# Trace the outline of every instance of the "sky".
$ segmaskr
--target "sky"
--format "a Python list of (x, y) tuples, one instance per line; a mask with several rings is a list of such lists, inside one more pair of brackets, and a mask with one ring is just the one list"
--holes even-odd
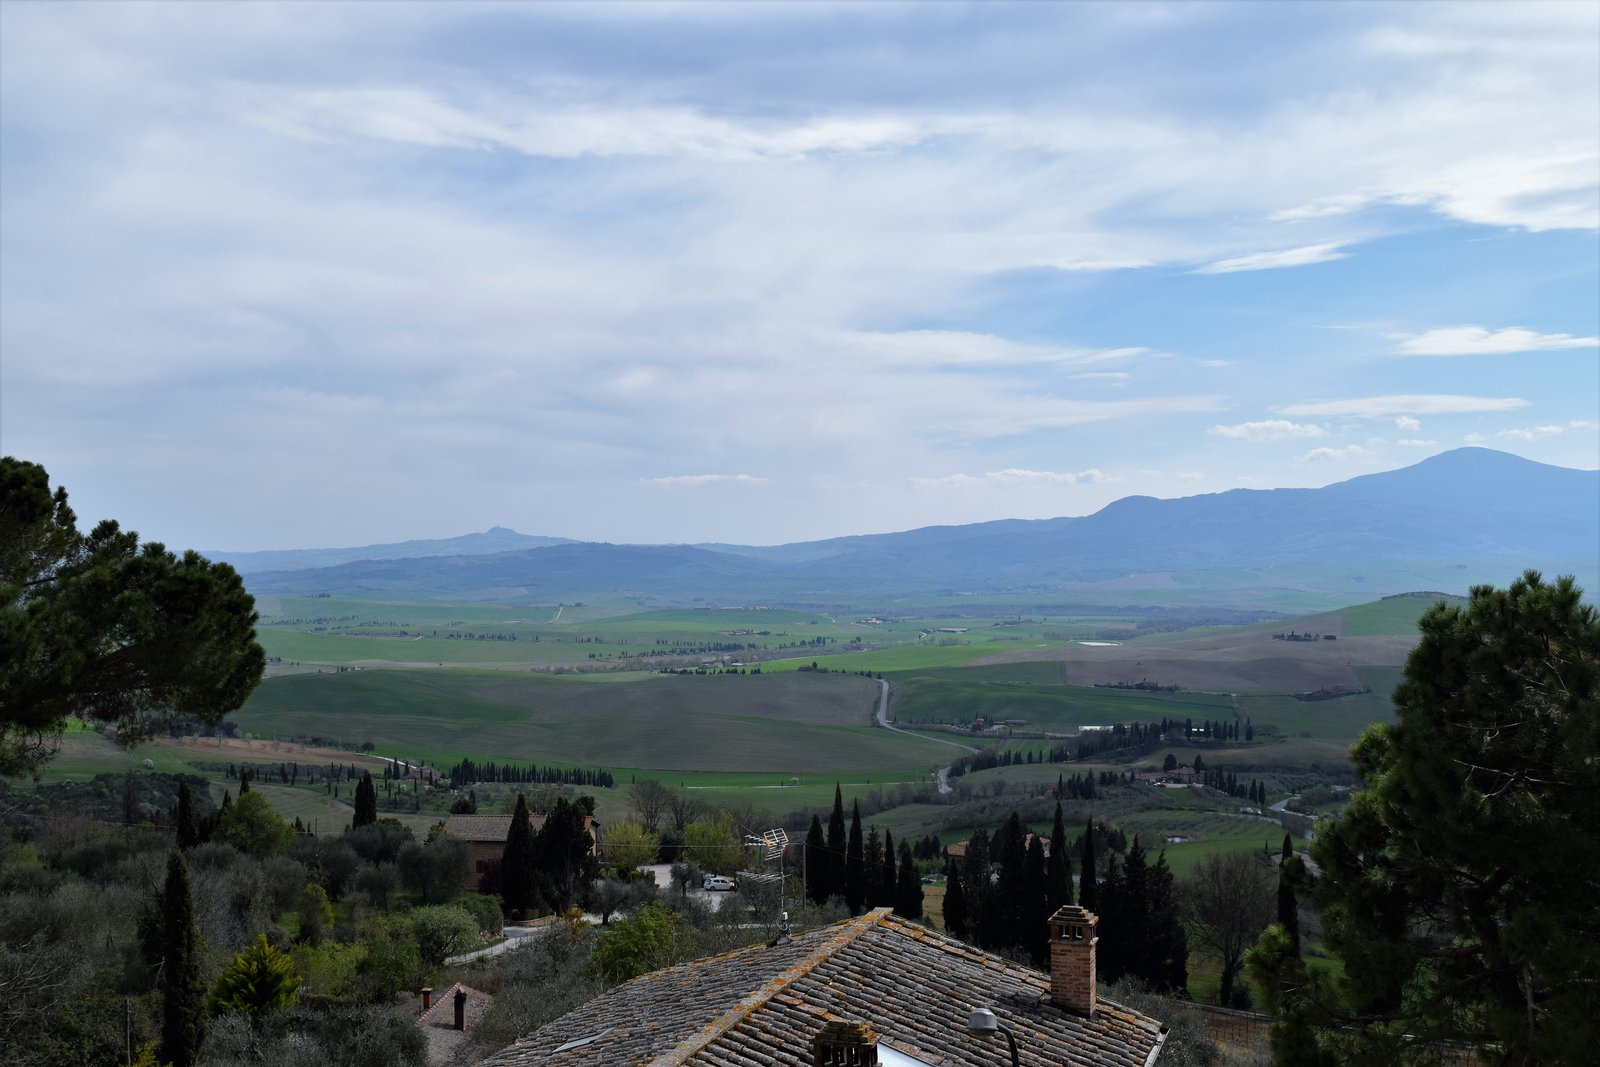
[(774, 543), (983, 520), (1089, 514), (1117, 498), (1334, 483), (1474, 443), (1566, 467), (1600, 468), (1600, 3), (1105, 3), (1009, 4), (59, 3), (0, 1), (0, 451), (44, 465), (85, 523), (108, 517), (172, 547), (243, 551), (448, 537), (492, 526), (598, 541)]

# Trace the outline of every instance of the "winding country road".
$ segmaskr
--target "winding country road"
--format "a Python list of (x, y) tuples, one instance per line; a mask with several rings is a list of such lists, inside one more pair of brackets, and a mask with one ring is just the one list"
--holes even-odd
[[(890, 691), (889, 683), (882, 679), (876, 679), (881, 688), (876, 715), (878, 725), (888, 730), (931, 741), (952, 746), (969, 753), (977, 753), (977, 748), (942, 738), (934, 737), (901, 728), (890, 723), (887, 713)], [(942, 767), (937, 771), (938, 790), (940, 794), (947, 794), (953, 791), (948, 782), (948, 767)]]

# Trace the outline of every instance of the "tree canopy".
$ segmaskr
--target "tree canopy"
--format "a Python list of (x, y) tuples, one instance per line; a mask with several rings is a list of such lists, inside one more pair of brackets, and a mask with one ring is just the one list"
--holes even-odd
[(1370, 727), (1351, 752), (1365, 786), (1331, 830), (1319, 833), (1310, 853), (1321, 873), (1311, 891), (1323, 917), (1326, 944), (1344, 960), (1344, 979), (1333, 988), (1300, 968), (1288, 932), (1275, 925), (1251, 962), (1299, 1033), (1281, 1035), (1286, 1055), (1293, 1039), (1300, 1059), (1311, 1059), (1308, 1026), (1339, 1062), (1405, 1062), (1434, 1056), (1442, 1042), (1464, 1042), (1507, 1064), (1581, 1062), (1600, 1041), (1600, 930), (1600, 621), (1569, 578), (1547, 583), (1532, 570), (1507, 588), (1475, 587), (1466, 608), (1437, 604), (1420, 619), (1422, 638), (1394, 695), (1398, 721)]
[(49, 758), (67, 717), (80, 716), (115, 722), (122, 741), (136, 741), (152, 735), (167, 714), (191, 717), (213, 724), (242, 704), (261, 679), (266, 658), (254, 637), (255, 605), (233, 568), (188, 551), (179, 557), (157, 542), (141, 545), (137, 535), (106, 519), (86, 535), (80, 532), (63, 487), (51, 491), (47, 471), (37, 464), (0, 456), (0, 773), (24, 772)]

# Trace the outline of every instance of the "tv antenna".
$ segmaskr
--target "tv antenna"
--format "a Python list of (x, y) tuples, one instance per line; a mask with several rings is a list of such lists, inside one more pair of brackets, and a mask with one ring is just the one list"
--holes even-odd
[(746, 847), (763, 852), (763, 861), (769, 862), (776, 859), (779, 865), (780, 909), (780, 940), (786, 942), (788, 938), (788, 914), (786, 900), (786, 880), (784, 869), (783, 858), (789, 843), (789, 838), (786, 831), (781, 827), (768, 830), (760, 834), (747, 834), (745, 838)]

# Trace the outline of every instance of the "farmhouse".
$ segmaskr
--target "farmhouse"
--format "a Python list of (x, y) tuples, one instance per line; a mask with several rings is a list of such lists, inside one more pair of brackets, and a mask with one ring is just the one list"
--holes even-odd
[(1166, 1031), (1158, 1021), (1097, 997), (1094, 976), (1097, 917), (1072, 905), (1050, 917), (1052, 974), (1042, 974), (892, 915), (888, 908), (771, 942), (641, 976), (568, 1013), (485, 1061), (486, 1067), (625, 1067), (844, 1067), (928, 1067), (950, 1065), (990, 1066), (1007, 1062), (1004, 1035), (974, 1036), (966, 1027), (974, 1009), (988, 1009), (1015, 1036), (1019, 1063), (1033, 1067), (1071, 1063), (1076, 1067), (1145, 1067), (1158, 1061)]
[[(468, 872), (463, 877), (463, 888), (470, 892), (477, 890), (484, 876), (498, 869), (501, 862), (513, 819), (513, 815), (457, 815), (447, 817), (442, 832), (467, 842), (470, 862)], [(584, 824), (592, 839), (591, 854), (598, 854), (599, 840), (599, 825), (593, 817), (585, 815)], [(530, 812), (528, 816), (529, 827), (536, 833), (542, 828), (546, 817)]]

